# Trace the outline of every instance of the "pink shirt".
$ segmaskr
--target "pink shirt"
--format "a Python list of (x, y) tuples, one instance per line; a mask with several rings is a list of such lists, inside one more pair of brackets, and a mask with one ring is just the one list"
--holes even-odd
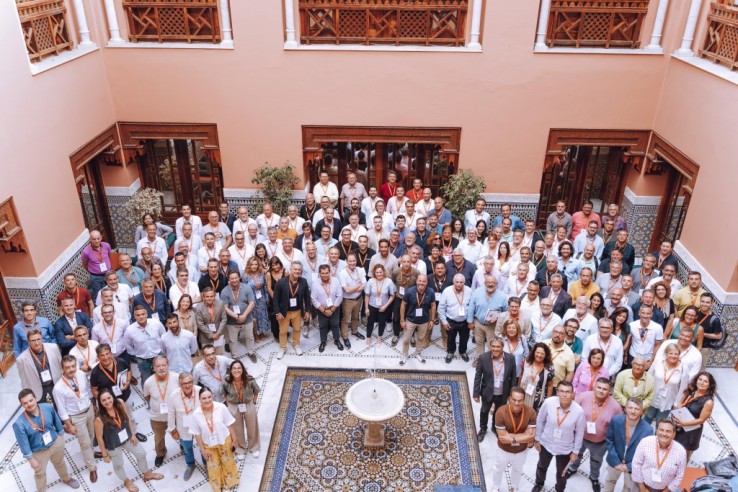
[[(88, 244), (83, 250), (81, 257), (84, 264), (86, 264), (88, 272), (93, 275), (102, 275), (107, 271), (111, 269), (112, 265), (110, 260), (111, 246), (105, 242), (101, 242), (100, 248), (96, 251)], [(106, 265), (104, 269), (99, 266), (102, 264)]]
[[(589, 391), (576, 396), (575, 401), (582, 407), (587, 424), (585, 430), (584, 439), (594, 443), (599, 443), (604, 441), (606, 436), (607, 430), (612, 417), (623, 413), (621, 406), (613, 397), (609, 396), (602, 407), (594, 406), (594, 391)], [(590, 422), (594, 422), (596, 431), (594, 434), (588, 432), (591, 428)], [(596, 415), (596, 419), (592, 418)]]
[(587, 217), (584, 216), (583, 212), (579, 211), (572, 215), (572, 229), (570, 237), (573, 241), (582, 230), (586, 230), (589, 222), (595, 220), (598, 224), (598, 230), (601, 226), (601, 219), (598, 214), (593, 212)]

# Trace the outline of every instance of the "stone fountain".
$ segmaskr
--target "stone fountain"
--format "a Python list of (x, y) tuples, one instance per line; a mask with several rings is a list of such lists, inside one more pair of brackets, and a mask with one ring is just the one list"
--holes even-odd
[(378, 378), (376, 371), (376, 345), (374, 356), (375, 368), (369, 371), (370, 376), (352, 385), (346, 393), (346, 405), (348, 409), (355, 417), (366, 422), (367, 426), (364, 437), (364, 447), (371, 449), (385, 448), (385, 432), (382, 424), (400, 413), (405, 403), (405, 397), (399, 386), (388, 380)]

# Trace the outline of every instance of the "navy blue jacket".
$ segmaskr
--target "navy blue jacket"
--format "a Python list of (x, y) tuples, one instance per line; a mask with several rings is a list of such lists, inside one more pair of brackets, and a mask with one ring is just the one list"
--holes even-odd
[[(66, 339), (66, 335), (74, 335), (74, 331), (65, 316), (62, 316), (54, 322), (54, 331), (57, 343), (63, 356), (68, 354), (72, 347), (76, 345), (76, 340), (70, 340)], [(92, 321), (84, 312), (76, 311), (75, 314), (77, 325), (82, 325), (87, 327), (89, 332), (91, 332), (93, 325)]]
[(626, 451), (625, 428), (626, 414), (620, 414), (612, 418), (607, 431), (606, 437), (607, 455), (606, 459), (608, 464), (612, 467), (625, 463), (630, 473), (633, 458), (639, 442), (644, 438), (653, 435), (653, 429), (645, 420), (641, 419), (637, 425)]
[(166, 295), (157, 289), (154, 289), (154, 297), (155, 301), (154, 305), (156, 309), (154, 311), (144, 297), (142, 292), (133, 297), (133, 308), (140, 305), (145, 307), (149, 318), (152, 318), (153, 313), (157, 313), (160, 322), (164, 325), (166, 324), (166, 319), (170, 311), (170, 304)]

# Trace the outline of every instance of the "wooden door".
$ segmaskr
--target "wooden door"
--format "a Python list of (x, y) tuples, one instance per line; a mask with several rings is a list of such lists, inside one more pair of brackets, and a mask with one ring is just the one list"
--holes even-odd
[(669, 165), (668, 169), (669, 175), (667, 181), (666, 189), (661, 202), (657, 219), (651, 239), (649, 250), (657, 250), (662, 241), (667, 240), (673, 242), (679, 239), (689, 206), (691, 198), (691, 191), (686, 185), (688, 178)]
[(9, 369), (15, 362), (13, 351), (13, 327), (17, 320), (14, 315), (11, 305), (3, 280), (1, 273), (0, 276), (0, 367), (0, 373), (4, 377)]
[(101, 234), (104, 241), (110, 243), (112, 247), (115, 247), (115, 237), (111, 226), (111, 222), (107, 200), (100, 170), (101, 163), (99, 158), (96, 157), (89, 161), (81, 168), (76, 180), (76, 186), (86, 227), (91, 230), (98, 230)]

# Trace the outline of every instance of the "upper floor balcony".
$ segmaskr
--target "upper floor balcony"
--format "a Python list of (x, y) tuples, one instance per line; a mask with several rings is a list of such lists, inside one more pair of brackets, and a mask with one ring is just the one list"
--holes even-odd
[(699, 54), (703, 57), (733, 70), (738, 69), (738, 8), (733, 0), (724, 0), (711, 3), (707, 21), (707, 29), (705, 39)]

